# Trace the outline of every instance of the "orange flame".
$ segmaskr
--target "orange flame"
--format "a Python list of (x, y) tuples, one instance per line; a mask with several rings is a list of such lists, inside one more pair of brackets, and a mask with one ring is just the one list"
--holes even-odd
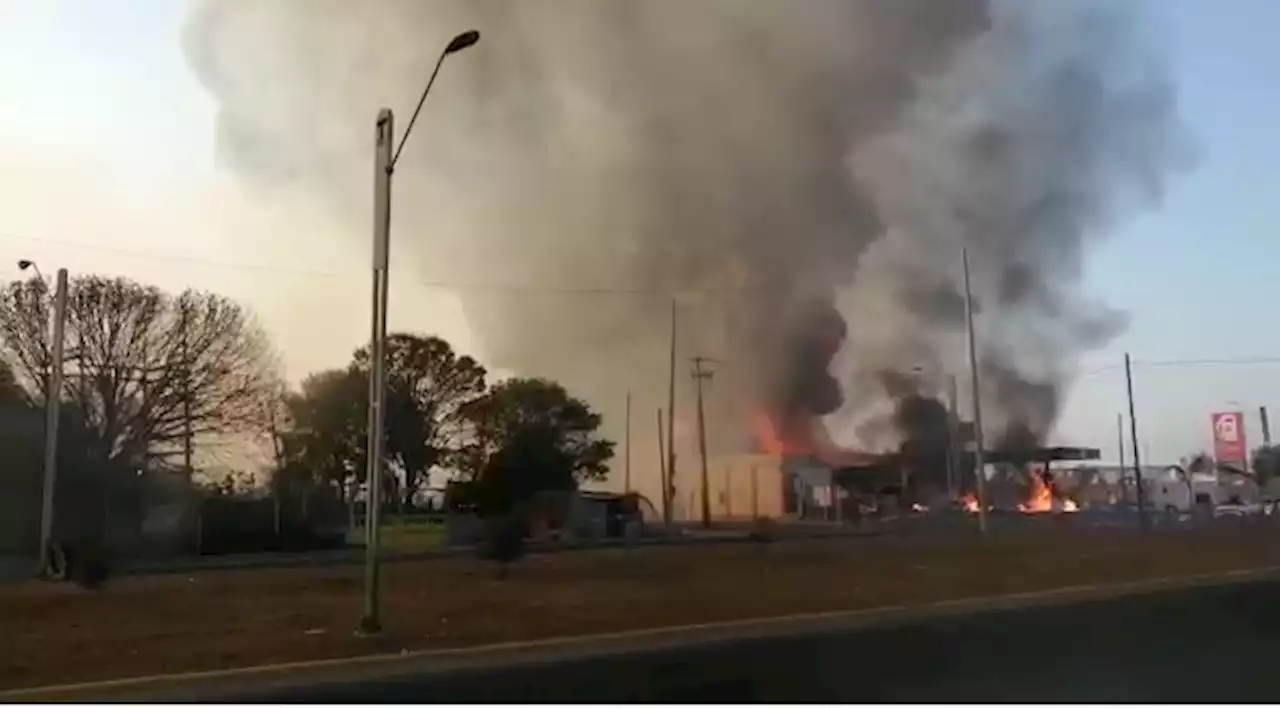
[(788, 453), (788, 446), (779, 431), (773, 417), (767, 411), (757, 411), (754, 417), (753, 425), (756, 439), (762, 452), (768, 455), (782, 456)]
[(1057, 512), (1077, 512), (1079, 508), (1076, 502), (1066, 497), (1055, 498), (1053, 491), (1040, 474), (1034, 473), (1030, 475), (1031, 485), (1027, 499), (1018, 505), (1019, 511), (1026, 514), (1039, 514)]

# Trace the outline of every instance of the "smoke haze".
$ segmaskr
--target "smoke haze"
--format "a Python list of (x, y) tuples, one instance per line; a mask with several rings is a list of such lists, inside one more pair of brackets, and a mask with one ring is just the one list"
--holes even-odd
[[(825, 414), (838, 442), (894, 447), (894, 403), (883, 373), (919, 370), (926, 389), (944, 391), (946, 373), (965, 372), (961, 248), (969, 248), (985, 378), (982, 395), (992, 431), (1016, 425), (1047, 435), (1079, 354), (1119, 333), (1126, 320), (1079, 292), (1088, 250), (1123, 217), (1159, 202), (1169, 176), (1190, 158), (1160, 54), (1132, 3), (895, 0), (685, 0), (679, 3), (593, 0), (273, 0), (206, 0), (191, 14), (185, 46), (192, 67), (219, 102), (219, 155), (265, 201), (283, 186), (319, 195), (355, 229), (369, 224), (373, 118), (381, 104), (395, 108), (402, 130), (440, 49), (461, 29), (480, 29), (481, 44), (447, 61), (397, 170), (393, 259), (411, 261), (419, 274), (460, 287), (466, 317), (493, 367), (559, 378), (618, 421), (624, 389), (635, 390), (639, 456), (654, 447), (646, 421), (665, 400), (669, 294), (681, 293), (680, 354), (716, 356), (714, 449), (741, 449), (748, 410), (759, 402)], [(807, 363), (832, 353), (808, 342), (846, 332), (827, 381)]]

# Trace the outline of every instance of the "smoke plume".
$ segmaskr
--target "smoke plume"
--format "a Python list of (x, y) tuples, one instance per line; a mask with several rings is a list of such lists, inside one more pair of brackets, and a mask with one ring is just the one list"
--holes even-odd
[(207, 0), (191, 15), (186, 42), (191, 65), (220, 103), (219, 148), (224, 162), (269, 199), (273, 188), (319, 191), (360, 234), (368, 222), (373, 117), (381, 104), (396, 109), (402, 127), (440, 50), (461, 29), (480, 29), (481, 44), (448, 59), (396, 172), (395, 258), (421, 277), (458, 285), (468, 320), (495, 366), (562, 379), (610, 413), (629, 387), (649, 412), (665, 398), (669, 294), (681, 293), (681, 354), (719, 357), (713, 389), (713, 448), (741, 448), (746, 413), (754, 404), (825, 415), (840, 442), (888, 447), (895, 413), (881, 374), (919, 369), (940, 393), (947, 373), (964, 372), (961, 249), (969, 252), (986, 378), (982, 395), (994, 428), (1020, 422), (1041, 437), (1049, 431), (1078, 355), (1120, 331), (1124, 317), (1088, 302), (1079, 289), (1088, 250), (1133, 209), (1154, 205), (1185, 154), (1173, 88), (1130, 3), (1036, 3), (965, 0), (689, 0), (679, 2), (457, 0)]

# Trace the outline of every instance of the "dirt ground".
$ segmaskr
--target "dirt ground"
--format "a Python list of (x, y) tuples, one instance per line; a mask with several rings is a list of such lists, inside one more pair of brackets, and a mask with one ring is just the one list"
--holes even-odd
[(506, 580), (497, 580), (492, 565), (465, 559), (388, 563), (383, 574), (385, 634), (360, 639), (352, 634), (361, 609), (361, 568), (226, 571), (114, 579), (98, 592), (35, 582), (0, 586), (0, 689), (375, 653), (437, 648), (815, 611), (867, 608), (1094, 583), (1280, 565), (1280, 530), (1255, 529), (1137, 536), (1046, 534), (980, 543), (972, 539), (848, 539), (777, 543), (766, 546), (738, 544), (620, 549), (532, 556), (518, 563)]

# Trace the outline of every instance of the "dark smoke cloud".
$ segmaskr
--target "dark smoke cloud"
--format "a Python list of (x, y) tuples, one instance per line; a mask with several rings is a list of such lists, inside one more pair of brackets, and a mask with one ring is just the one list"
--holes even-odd
[[(963, 290), (958, 264), (961, 245), (969, 249), (984, 375), (985, 424), (994, 433), (1022, 428), (1040, 441), (1050, 432), (1080, 353), (1104, 343), (1124, 328), (1125, 316), (1086, 300), (1079, 291), (1087, 251), (1134, 209), (1158, 203), (1168, 175), (1190, 165), (1191, 152), (1176, 112), (1176, 94), (1139, 23), (1134, 4), (995, 3), (993, 30), (967, 44), (950, 70), (928, 79), (901, 123), (860, 149), (850, 160), (889, 231), (864, 254), (855, 283), (840, 299), (846, 318), (892, 322), (846, 348), (844, 366), (855, 371), (920, 366), (940, 394), (945, 374), (964, 371)], [(884, 407), (870, 400), (845, 412), (851, 424), (884, 416)]]
[[(397, 172), (396, 236), (422, 276), (456, 282), (527, 287), (704, 292), (682, 306), (682, 355), (709, 354), (722, 358), (714, 388), (724, 410), (711, 418), (732, 431), (751, 400), (830, 413), (837, 437), (878, 439), (892, 428), (893, 408), (877, 378), (884, 370), (962, 371), (959, 248), (969, 247), (982, 322), (992, 423), (1027, 420), (1043, 436), (1057, 412), (1058, 393), (1082, 347), (1100, 342), (1114, 316), (1091, 308), (1078, 292), (1087, 249), (1129, 209), (1158, 200), (1179, 147), (1174, 92), (1125, 11), (1107, 5), (935, 0), (685, 0), (679, 3), (596, 0), (206, 0), (191, 16), (186, 43), (191, 64), (219, 101), (219, 151), (226, 164), (259, 188), (319, 190), (357, 228), (366, 225), (373, 114), (384, 103), (406, 118), (440, 47), (461, 28), (479, 28), (482, 44), (449, 61)], [(657, 406), (665, 389), (666, 302), (660, 295), (527, 293), (464, 288), (464, 310), (494, 366), (562, 378), (610, 411), (626, 385), (637, 389), (639, 406)], [(844, 347), (828, 379), (823, 331), (848, 331)], [(712, 445), (737, 446), (741, 440), (717, 435)]]

